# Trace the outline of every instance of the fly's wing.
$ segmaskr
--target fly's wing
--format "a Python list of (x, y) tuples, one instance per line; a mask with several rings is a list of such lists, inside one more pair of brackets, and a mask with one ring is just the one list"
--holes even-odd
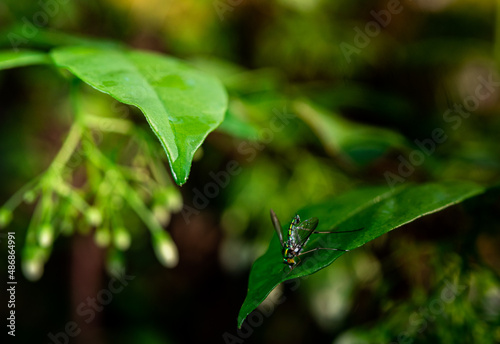
[(274, 228), (278, 235), (278, 237), (280, 241), (281, 246), (284, 247), (282, 230), (281, 227), (279, 220), (273, 210), (271, 209), (270, 211), (272, 223), (273, 223)]
[(292, 229), (292, 235), (294, 236), (295, 240), (300, 246), (302, 248), (306, 243), (310, 236), (314, 231), (318, 225), (319, 221), (316, 217), (314, 217), (303, 221), (296, 225)]

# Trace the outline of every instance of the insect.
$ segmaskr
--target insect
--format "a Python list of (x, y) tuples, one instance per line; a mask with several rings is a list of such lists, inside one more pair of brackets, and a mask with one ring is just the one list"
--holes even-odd
[(287, 265), (292, 271), (300, 262), (299, 256), (322, 249), (327, 250), (344, 251), (346, 252), (350, 250), (343, 249), (318, 247), (306, 251), (302, 251), (313, 233), (318, 233), (322, 234), (329, 233), (344, 233), (362, 230), (364, 228), (348, 231), (338, 231), (334, 232), (326, 231), (315, 231), (316, 227), (318, 226), (319, 220), (315, 217), (302, 221), (301, 220), (299, 215), (296, 215), (292, 220), (289, 227), (286, 240), (283, 239), (283, 236), (280, 222), (273, 210), (271, 208), (270, 213), (274, 228), (276, 231), (282, 247), (283, 263)]

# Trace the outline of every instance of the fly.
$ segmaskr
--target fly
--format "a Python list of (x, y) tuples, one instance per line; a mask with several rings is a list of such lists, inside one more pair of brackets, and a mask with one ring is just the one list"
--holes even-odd
[(315, 217), (302, 221), (301, 220), (299, 215), (296, 215), (292, 220), (289, 227), (286, 240), (284, 241), (280, 222), (274, 212), (271, 208), (271, 218), (274, 228), (278, 235), (282, 249), (283, 261), (291, 270), (297, 266), (300, 262), (299, 256), (322, 249), (326, 250), (343, 251), (350, 251), (345, 249), (317, 247), (306, 251), (302, 251), (313, 233), (317, 233), (321, 234), (326, 233), (345, 233), (358, 231), (362, 229), (347, 231), (338, 231), (334, 232), (326, 231), (315, 231), (316, 227), (318, 226), (319, 220)]

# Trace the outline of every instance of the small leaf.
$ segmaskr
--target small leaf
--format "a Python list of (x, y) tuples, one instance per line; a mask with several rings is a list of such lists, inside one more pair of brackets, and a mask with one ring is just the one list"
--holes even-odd
[(21, 51), (6, 50), (4, 51), (0, 51), (0, 70), (39, 64), (51, 64), (50, 57), (45, 53), (37, 51), (29, 51), (31, 50)]
[[(409, 185), (391, 189), (384, 187), (377, 187), (365, 188), (352, 191), (319, 204), (309, 206), (297, 212), (303, 220), (316, 216), (319, 220), (317, 231), (345, 231), (363, 228), (363, 230), (350, 233), (334, 234), (314, 234), (307, 244), (306, 248), (324, 247), (346, 249), (352, 250), (390, 231), (425, 215), (433, 213), (483, 192), (483, 188), (471, 182), (441, 182), (418, 185)], [(301, 256), (301, 263), (291, 271), (282, 263), (281, 248), (278, 238), (275, 234), (266, 253), (255, 261), (250, 274), (248, 294), (242, 306), (238, 319), (238, 324), (240, 328), (244, 320), (266, 297), (278, 284), (290, 279), (311, 274), (329, 265), (346, 252), (329, 250), (320, 250)], [(283, 226), (288, 226), (286, 219), (282, 217), (281, 221)], [(272, 227), (270, 222), (269, 227), (271, 233)]]
[(227, 105), (227, 96), (223, 87), (218, 80), (186, 65), (177, 59), (152, 53), (119, 49), (109, 49), (94, 47), (61, 47), (50, 52), (57, 66), (67, 68), (78, 77), (96, 89), (110, 95), (121, 102), (136, 106), (143, 112), (153, 131), (158, 137), (166, 152), (176, 184), (182, 185), (187, 180), (193, 156), (208, 134), (216, 128), (223, 120)]

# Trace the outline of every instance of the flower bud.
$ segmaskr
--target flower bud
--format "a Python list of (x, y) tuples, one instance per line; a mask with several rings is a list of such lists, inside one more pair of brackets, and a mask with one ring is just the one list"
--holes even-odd
[(25, 192), (23, 196), (24, 201), (29, 204), (33, 203), (36, 197), (36, 194), (34, 190), (30, 190), (26, 192)]
[(177, 213), (178, 212), (182, 209), (183, 205), (183, 201), (182, 196), (178, 189), (174, 187), (170, 187), (172, 188), (167, 189), (167, 205), (171, 212)]
[(116, 227), (118, 228), (114, 228), (113, 235), (113, 243), (115, 247), (122, 251), (126, 250), (130, 247), (131, 239), (129, 232), (123, 227)]
[(0, 228), (4, 228), (5, 227), (11, 222), (13, 215), (11, 210), (4, 208), (0, 208)]
[(99, 226), (102, 222), (102, 215), (100, 211), (100, 210), (95, 207), (89, 207), (86, 211), (85, 215), (87, 219), (87, 220), (91, 226), (95, 226), (95, 227)]
[(99, 247), (104, 247), (102, 248), (109, 246), (109, 245), (111, 241), (111, 235), (109, 229), (105, 227), (101, 227), (96, 229), (94, 236), (94, 240)]
[(178, 262), (178, 252), (176, 247), (173, 241), (168, 233), (164, 231), (159, 231), (154, 233), (153, 238), (153, 242), (156, 255), (161, 264), (167, 267), (175, 267)]
[(47, 223), (46, 224), (42, 224), (38, 231), (37, 232), (37, 238), (38, 242), (41, 247), (46, 248), (52, 245), (54, 238), (54, 229), (51, 224)]
[(155, 205), (152, 210), (155, 218), (162, 226), (167, 226), (170, 221), (171, 217), (171, 215), (167, 207), (160, 205)]
[(43, 249), (39, 247), (35, 246), (28, 246), (23, 250), (23, 254), (21, 267), (24, 275), (28, 280), (33, 281), (39, 280), (43, 274), (44, 270), (45, 253)]

